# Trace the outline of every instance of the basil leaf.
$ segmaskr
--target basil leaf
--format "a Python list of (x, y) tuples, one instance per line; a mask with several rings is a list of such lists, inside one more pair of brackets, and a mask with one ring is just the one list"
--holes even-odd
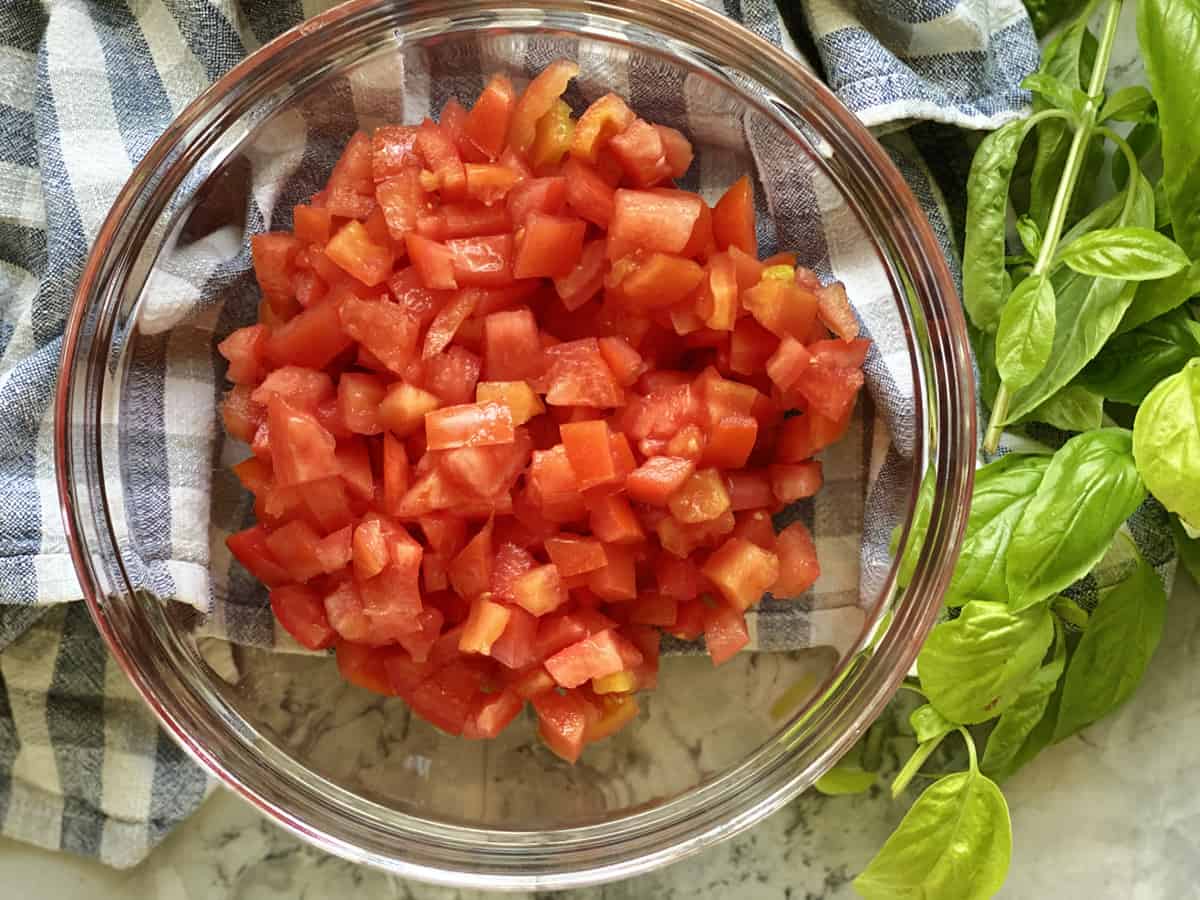
[(1084, 369), (1079, 378), (1080, 383), (1110, 400), (1131, 405), (1141, 404), (1151, 389), (1163, 379), (1180, 371), (1191, 358), (1200, 354), (1200, 341), (1193, 328), (1196, 324), (1183, 308), (1176, 309), (1135, 329), (1115, 336), (1109, 340), (1096, 358)]
[[(932, 470), (928, 470), (919, 487), (917, 500), (914, 508), (909, 537), (897, 576), (898, 587), (907, 587), (912, 577), (923, 547), (931, 516), (931, 510), (934, 497), (934, 485)], [(893, 555), (897, 552), (901, 530), (898, 525), (892, 532), (889, 550)]]
[(1200, 539), (1194, 538), (1188, 535), (1177, 517), (1171, 517), (1172, 534), (1180, 561), (1196, 583), (1200, 585)]
[(1103, 396), (1080, 384), (1069, 384), (1053, 395), (1031, 412), (1022, 418), (1021, 422), (1042, 422), (1066, 432), (1083, 432), (1101, 427), (1103, 420)]
[(1022, 87), (1039, 95), (1054, 107), (1070, 112), (1075, 115), (1080, 115), (1088, 99), (1080, 88), (1072, 87), (1053, 75), (1040, 70), (1027, 76), (1021, 82)]
[(930, 704), (926, 703), (916, 709), (910, 714), (909, 721), (918, 742), (924, 743), (933, 739), (944, 737), (958, 726), (944, 717)]
[(1029, 255), (1030, 260), (1035, 259), (1040, 252), (1043, 236), (1037, 223), (1028, 215), (1018, 217), (1015, 227), (1022, 244)]
[(1066, 664), (1066, 643), (1060, 627), (1056, 630), (1055, 649), (1051, 660), (1040, 668), (1021, 690), (1016, 701), (1001, 716), (988, 737), (981, 763), (981, 771), (1000, 782), (1016, 772), (1035, 729), (1044, 717), (1061, 678)]
[(1004, 797), (994, 782), (976, 770), (945, 775), (924, 791), (870, 864), (853, 882), (855, 889), (867, 900), (935, 900), (988, 900), (1004, 883), (1011, 857), (1012, 842), (1011, 821)]
[(1039, 666), (1053, 638), (1054, 630), (1052, 617), (1047, 607), (1042, 605), (1015, 612), (1003, 603), (973, 600), (962, 607), (959, 617), (936, 625), (918, 656), (918, 671), (923, 689), (936, 710), (950, 720), (965, 724), (974, 724), (996, 717), (1015, 701), (1023, 685)]
[(1046, 365), (1052, 348), (1055, 326), (1055, 296), (1048, 277), (1028, 277), (1015, 287), (1002, 311), (996, 337), (996, 366), (1003, 381), (1014, 392), (1030, 383)]
[(1036, 33), (1039, 37), (1043, 36), (1057, 25), (1081, 11), (1088, 5), (1087, 0), (1025, 0), (1024, 6), (1028, 12)]
[(979, 328), (990, 331), (996, 328), (1005, 299), (1004, 280), (1005, 239), (1009, 184), (1020, 147), (1032, 125), (1032, 119), (1021, 119), (1008, 124), (984, 138), (974, 156), (967, 184), (966, 234), (963, 259), (963, 303), (972, 321)]
[(1200, 4), (1173, 0), (1139, 0), (1137, 7), (1137, 32), (1145, 69), (1157, 106), (1162, 139), (1163, 175), (1161, 182), (1165, 190), (1176, 240), (1189, 256), (1200, 256), (1200, 142), (1197, 138), (1196, 123), (1200, 121), (1200, 92), (1196, 89), (1200, 76)]
[(1006, 575), (1011, 607), (1016, 611), (1037, 604), (1081, 578), (1099, 562), (1120, 526), (1145, 499), (1145, 487), (1134, 464), (1132, 435), (1124, 429), (1106, 428), (1081, 434), (1067, 441), (1055, 454), (1033, 499), (1026, 507), (1013, 534), (1008, 552)]
[[(1047, 222), (1055, 195), (1061, 180), (1072, 135), (1067, 123), (1060, 119), (1050, 119), (1039, 124), (1037, 131), (1037, 144), (1030, 184), (1030, 216), (1043, 228)], [(1049, 43), (1043, 52), (1041, 71), (1076, 89), (1084, 88), (1085, 78), (1082, 74), (1085, 39), (1090, 36), (1084, 19), (1068, 27)], [(1039, 111), (1048, 107), (1043, 100), (1035, 96), (1034, 108)]]
[(813, 785), (820, 793), (831, 796), (858, 794), (863, 793), (875, 784), (877, 780), (877, 773), (865, 770), (856, 764), (848, 764), (844, 766), (839, 763), (820, 777)]
[[(1018, 421), (1071, 381), (1100, 350), (1117, 326), (1132, 300), (1136, 285), (1119, 279), (1093, 278), (1063, 268), (1051, 278), (1056, 296), (1056, 325), (1053, 346), (1048, 364), (1034, 381), (1014, 394), (1006, 422)], [(1131, 224), (1144, 226), (1153, 222), (1152, 187), (1140, 173), (1134, 183), (1135, 199)]]
[(1123, 227), (1090, 232), (1064, 247), (1059, 253), (1060, 260), (1077, 272), (1087, 275), (1140, 281), (1166, 278), (1186, 268), (1189, 263), (1187, 255), (1173, 241), (1151, 229), (1140, 227)]
[(954, 570), (945, 601), (948, 606), (960, 606), (969, 599), (987, 600), (999, 603), (1008, 603), (1005, 562), (1012, 533), (1026, 506), (1033, 497), (1052, 459), (1047, 455), (1008, 454), (976, 471), (972, 502), (958, 563)]
[(1185, 269), (1168, 278), (1139, 284), (1132, 303), (1122, 319), (1118, 331), (1125, 332), (1156, 318), (1182, 305), (1190, 298), (1200, 293), (1200, 262), (1195, 262)]
[(1099, 604), (1091, 615), (1089, 625), (1075, 649), (1066, 672), (1054, 740), (1062, 740), (1113, 711), (1130, 697), (1140, 683), (1162, 635), (1167, 599), (1162, 583), (1152, 567), (1142, 558), (1128, 579), (1102, 594)]
[(1162, 505), (1193, 527), (1200, 527), (1200, 358), (1194, 358), (1179, 372), (1161, 381), (1147, 396), (1139, 409), (1135, 420), (1132, 445), (1138, 471), (1150, 491)]
[(1155, 104), (1153, 96), (1143, 85), (1131, 85), (1118, 90), (1106, 99), (1098, 116), (1098, 121), (1103, 122), (1111, 120), (1142, 123), (1146, 121), (1147, 114), (1152, 112)]

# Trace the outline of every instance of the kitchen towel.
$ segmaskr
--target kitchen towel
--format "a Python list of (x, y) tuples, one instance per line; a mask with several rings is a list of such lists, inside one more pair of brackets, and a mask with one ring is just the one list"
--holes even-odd
[[(116, 866), (131, 866), (202, 800), (212, 785), (157, 728), (106, 654), (82, 604), (63, 536), (53, 482), (50, 408), (63, 326), (87, 250), (121, 184), (167, 123), (200, 91), (260, 44), (330, 4), (315, 0), (127, 0), (8, 0), (0, 10), (0, 423), (0, 750), (0, 834), (92, 856)], [(1038, 63), (1035, 37), (1018, 0), (982, 4), (965, 0), (875, 0), (868, 2), (808, 0), (800, 5), (831, 85), (852, 111), (883, 132), (922, 118), (973, 128), (993, 128), (1025, 111), (1028, 98), (1018, 83)], [(887, 144), (928, 214), (957, 276), (951, 229), (936, 183), (903, 135)], [(708, 0), (709, 4), (792, 51), (796, 49), (770, 0)]]

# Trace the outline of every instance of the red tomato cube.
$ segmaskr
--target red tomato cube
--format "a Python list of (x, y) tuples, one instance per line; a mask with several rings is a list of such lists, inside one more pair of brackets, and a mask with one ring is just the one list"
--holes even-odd
[(270, 593), (270, 602), (273, 613), (280, 624), (301, 646), (311, 650), (325, 649), (333, 645), (337, 636), (328, 622), (320, 596), (312, 589), (299, 585), (284, 585), (273, 589)]
[(567, 599), (567, 593), (563, 586), (558, 568), (552, 563), (535, 568), (519, 577), (513, 582), (511, 590), (513, 602), (534, 616), (540, 617), (560, 607)]
[(582, 219), (559, 216), (535, 211), (528, 214), (525, 220), (523, 237), (519, 240), (512, 272), (516, 278), (534, 278), (538, 277), (561, 278), (571, 273), (581, 257), (586, 224)]
[(722, 474), (715, 469), (711, 468), (693, 472), (668, 498), (667, 504), (672, 516), (679, 522), (690, 524), (709, 521), (716, 518), (730, 509), (730, 499)]
[(744, 612), (723, 605), (705, 612), (704, 621), (704, 632), (706, 647), (714, 665), (718, 666), (729, 660), (750, 642)]
[(577, 64), (563, 60), (557, 60), (541, 71), (529, 84), (516, 103), (511, 119), (508, 134), (508, 143), (518, 154), (526, 154), (533, 144), (536, 134), (536, 124), (554, 105), (565, 91), (569, 82), (578, 74), (579, 68)]
[(697, 196), (680, 191), (663, 192), (620, 189), (615, 192), (613, 212), (608, 233), (608, 254), (610, 259), (617, 259), (637, 249), (673, 254), (680, 254), (688, 243), (705, 202)]
[(463, 126), (464, 135), (475, 147), (489, 159), (497, 159), (502, 152), (509, 129), (510, 120), (516, 101), (516, 94), (511, 82), (505, 75), (497, 74), (491, 78), (469, 113)]
[(757, 253), (757, 245), (753, 191), (748, 177), (744, 176), (728, 189), (713, 209), (713, 222), (714, 234), (718, 247), (723, 250), (734, 246), (753, 258)]
[(683, 486), (697, 466), (693, 460), (662, 456), (650, 458), (626, 478), (626, 491), (629, 497), (640, 502), (656, 506), (666, 506), (670, 495)]
[(757, 546), (742, 538), (728, 538), (708, 559), (701, 571), (720, 591), (727, 601), (738, 611), (743, 611), (758, 602), (762, 596), (777, 580), (779, 573), (779, 556)]
[(548, 692), (535, 695), (531, 700), (538, 717), (540, 735), (549, 748), (557, 755), (568, 762), (574, 763), (582, 752), (589, 716), (596, 716), (595, 711), (581, 695), (572, 692), (564, 695)]
[(486, 595), (479, 595), (472, 601), (471, 608), (459, 641), (459, 650), (464, 653), (490, 654), (494, 644), (504, 632), (510, 618), (510, 610), (502, 604), (487, 599)]
[(425, 413), (425, 428), (427, 445), (430, 450), (483, 446), (512, 443), (515, 437), (511, 413), (508, 407), (498, 403), (488, 402), (447, 407)]

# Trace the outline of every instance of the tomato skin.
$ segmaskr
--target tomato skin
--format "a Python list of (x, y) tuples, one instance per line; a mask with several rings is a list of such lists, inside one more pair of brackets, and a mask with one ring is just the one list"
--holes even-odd
[(536, 134), (536, 122), (549, 112), (566, 89), (568, 84), (579, 72), (578, 64), (558, 59), (541, 71), (529, 84), (516, 103), (512, 116), (508, 133), (508, 144), (518, 154), (526, 154), (533, 144)]
[(654, 126), (640, 119), (635, 119), (629, 126), (609, 140), (608, 147), (621, 165), (630, 181), (638, 187), (652, 186), (670, 177), (672, 173), (660, 133)]
[(454, 280), (459, 286), (496, 287), (506, 287), (514, 282), (514, 242), (511, 234), (494, 235), (446, 240), (445, 247), (449, 251)]
[(563, 174), (566, 188), (565, 199), (571, 210), (584, 219), (602, 228), (607, 228), (613, 216), (615, 199), (613, 187), (604, 180), (595, 169), (572, 158), (563, 165)]
[(611, 92), (594, 101), (583, 113), (577, 122), (570, 150), (572, 156), (586, 162), (594, 164), (597, 160), (599, 151), (612, 137), (622, 132), (634, 122), (636, 116), (621, 97)]
[(337, 636), (329, 624), (320, 598), (315, 591), (300, 585), (283, 585), (273, 589), (270, 594), (270, 604), (276, 618), (287, 632), (302, 646), (311, 650), (325, 649), (333, 645)]

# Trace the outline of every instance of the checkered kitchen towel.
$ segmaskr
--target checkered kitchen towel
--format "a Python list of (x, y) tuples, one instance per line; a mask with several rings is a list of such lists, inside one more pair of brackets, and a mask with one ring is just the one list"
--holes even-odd
[[(5, 0), (0, 9), (0, 444), (0, 833), (48, 847), (66, 849), (119, 866), (133, 865), (176, 823), (195, 809), (212, 785), (157, 728), (105, 653), (81, 603), (69, 563), (52, 480), (50, 409), (63, 325), (86, 252), (120, 186), (166, 124), (194, 96), (258, 45), (329, 4), (316, 0)], [(978, 3), (971, 0), (803, 0), (801, 7), (831, 82), (843, 100), (869, 124), (879, 126), (925, 118), (976, 128), (992, 128), (1023, 112), (1028, 98), (1016, 86), (1037, 61), (1035, 37), (1018, 0)], [(932, 178), (902, 138), (890, 147), (928, 213), (957, 272), (949, 226)], [(775, 42), (795, 50), (770, 0), (705, 0)], [(820, 239), (817, 269), (844, 275), (829, 259), (840, 251), (832, 234)], [(903, 416), (884, 389), (874, 396), (888, 415)], [(147, 459), (145, 470), (168, 474), (166, 460)], [(789, 17), (796, 5), (783, 0)]]

